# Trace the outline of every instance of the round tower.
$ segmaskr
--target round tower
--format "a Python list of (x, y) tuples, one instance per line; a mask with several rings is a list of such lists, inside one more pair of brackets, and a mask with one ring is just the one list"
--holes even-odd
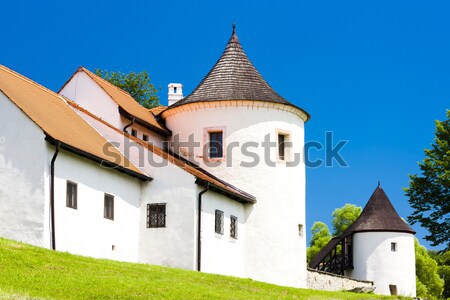
[[(200, 166), (219, 178), (255, 196), (257, 203), (245, 205), (245, 246), (244, 255), (245, 275), (254, 279), (285, 285), (300, 287), (306, 287), (305, 196), (305, 168), (303, 160), (304, 132), (304, 124), (309, 118), (308, 114), (276, 93), (262, 77), (245, 54), (233, 27), (233, 32), (221, 57), (202, 81), (191, 94), (171, 105), (161, 115), (173, 133), (174, 151)], [(189, 140), (197, 142), (194, 148), (191, 142), (177, 145), (178, 141), (185, 142)]]
[(347, 275), (357, 279), (373, 281), (375, 288), (374, 292), (377, 294), (392, 295), (399, 295), (415, 297), (416, 289), (414, 236), (415, 232), (398, 214), (382, 188), (378, 186), (372, 195), (361, 214), (355, 223), (350, 226), (346, 232), (352, 234), (353, 254), (353, 270), (348, 270)]

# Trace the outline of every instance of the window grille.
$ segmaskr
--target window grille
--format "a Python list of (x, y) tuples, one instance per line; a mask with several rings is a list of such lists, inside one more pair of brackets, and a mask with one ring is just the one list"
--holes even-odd
[(223, 235), (224, 229), (224, 212), (219, 210), (215, 210), (215, 232)]
[(158, 203), (154, 204), (147, 204), (147, 228), (152, 228), (165, 227), (166, 225), (166, 204), (164, 203)]
[(231, 216), (230, 219), (230, 237), (236, 239), (237, 239), (238, 228), (238, 224), (237, 217), (233, 216)]

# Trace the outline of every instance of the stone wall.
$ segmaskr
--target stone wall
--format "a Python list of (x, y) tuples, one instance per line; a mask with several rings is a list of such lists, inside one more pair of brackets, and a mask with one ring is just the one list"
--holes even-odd
[(307, 288), (319, 290), (336, 291), (346, 290), (350, 290), (362, 292), (369, 292), (374, 290), (373, 282), (367, 281), (358, 280), (347, 277), (329, 273), (316, 270), (308, 268), (307, 273)]

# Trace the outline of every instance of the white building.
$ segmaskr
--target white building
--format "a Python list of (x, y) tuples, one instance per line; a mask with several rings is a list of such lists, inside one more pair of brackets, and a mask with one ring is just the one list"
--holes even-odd
[(311, 268), (342, 275), (361, 280), (374, 281), (375, 293), (386, 295), (398, 295), (416, 297), (416, 283), (414, 237), (415, 232), (398, 214), (382, 188), (378, 186), (367, 203), (358, 219), (340, 236), (333, 238), (316, 256), (309, 265)]
[[(306, 287), (305, 192), (305, 168), (303, 160), (304, 124), (309, 118), (308, 114), (276, 93), (260, 75), (245, 54), (233, 29), (232, 35), (221, 57), (202, 81), (190, 95), (183, 97), (182, 84), (169, 83), (169, 106), (148, 110), (141, 106), (127, 93), (82, 67), (78, 69), (57, 94), (0, 65), (0, 222), (0, 236), (58, 250), (94, 257), (155, 264), (214, 273), (245, 277), (286, 286)], [(345, 274), (359, 279), (375, 281), (377, 293), (395, 292), (405, 295), (415, 295), (415, 283), (413, 231), (400, 219), (380, 188), (376, 190), (360, 218), (346, 235), (333, 240), (313, 268), (323, 267), (323, 259), (340, 243), (352, 259), (353, 271), (345, 265), (330, 264), (326, 271)], [(380, 227), (365, 227), (374, 216), (368, 212), (380, 210), (382, 217), (390, 216), (389, 222)], [(389, 252), (394, 243), (395, 251)]]
[[(142, 107), (128, 94), (87, 70), (80, 67), (61, 89), (58, 95), (4, 67), (0, 67), (0, 106), (3, 144), (0, 153), (0, 236), (14, 239), (41, 246), (83, 255), (163, 265), (250, 278), (280, 285), (306, 287), (305, 194), (305, 168), (302, 160), (294, 163), (298, 155), (302, 155), (304, 140), (304, 125), (309, 115), (277, 94), (264, 80), (247, 58), (234, 31), (220, 59), (191, 95), (183, 98), (182, 84), (169, 84), (170, 106), (148, 110)], [(194, 147), (184, 144), (191, 136), (198, 145)], [(260, 144), (265, 142), (274, 142), (267, 150)]]

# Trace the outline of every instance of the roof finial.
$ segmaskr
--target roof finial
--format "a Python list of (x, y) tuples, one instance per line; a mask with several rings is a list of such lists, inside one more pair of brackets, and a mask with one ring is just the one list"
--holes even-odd
[(380, 185), (380, 180), (378, 180), (378, 187), (380, 187), (381, 183)]
[(232, 26), (233, 30), (232, 33), (233, 35), (236, 34), (236, 22), (233, 22)]

